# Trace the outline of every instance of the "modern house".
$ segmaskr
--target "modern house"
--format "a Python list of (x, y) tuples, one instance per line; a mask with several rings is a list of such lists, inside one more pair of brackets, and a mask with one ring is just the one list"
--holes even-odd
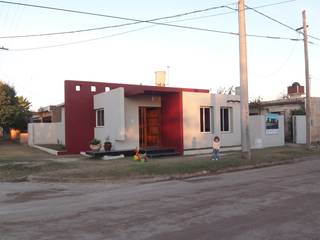
[[(107, 140), (112, 142), (112, 150), (120, 151), (131, 150), (136, 148), (155, 149), (170, 148), (182, 155), (211, 152), (212, 138), (219, 135), (223, 147), (233, 148), (241, 146), (240, 115), (240, 95), (234, 95), (212, 94), (206, 89), (177, 88), (161, 86), (153, 86), (66, 80), (65, 85), (65, 98), (61, 126), (56, 128), (56, 132), (64, 132), (58, 135), (48, 134), (54, 130), (42, 131), (46, 128), (33, 131), (33, 144), (38, 144), (37, 132), (43, 132), (38, 136), (47, 135), (54, 135), (53, 141), (63, 138), (67, 154), (78, 154), (83, 151), (89, 150), (89, 144), (93, 137), (103, 141)], [(277, 130), (270, 134), (266, 131), (266, 116), (255, 116), (250, 120), (251, 142), (252, 147), (261, 147), (278, 146), (284, 144), (283, 125), (283, 117), (277, 118)], [(30, 124), (30, 129), (36, 127), (38, 123)], [(48, 122), (48, 127), (52, 126)]]
[[(107, 139), (111, 141), (114, 149), (119, 150), (133, 149), (137, 147), (144, 148), (173, 148), (183, 155), (185, 152), (210, 148), (213, 135), (220, 135), (223, 146), (235, 146), (240, 144), (239, 101), (239, 96), (212, 95), (209, 90), (201, 89), (176, 88), (166, 87), (89, 82), (65, 81), (65, 110), (66, 148), (69, 153), (79, 153), (79, 151), (87, 150), (91, 139), (97, 138), (103, 141)], [(218, 119), (223, 118), (222, 124)]]

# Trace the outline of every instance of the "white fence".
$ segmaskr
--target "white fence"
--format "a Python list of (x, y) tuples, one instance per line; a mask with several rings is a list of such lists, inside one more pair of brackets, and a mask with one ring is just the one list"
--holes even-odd
[(301, 144), (306, 144), (306, 116), (304, 115), (296, 115), (292, 116), (293, 140), (294, 143)]
[(64, 124), (60, 122), (56, 123), (32, 123), (28, 124), (28, 145), (47, 144), (61, 144), (65, 145), (65, 131)]

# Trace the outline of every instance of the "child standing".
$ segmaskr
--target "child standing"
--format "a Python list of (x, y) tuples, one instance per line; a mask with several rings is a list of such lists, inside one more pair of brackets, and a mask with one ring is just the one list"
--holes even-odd
[(212, 160), (219, 160), (220, 158), (219, 154), (220, 146), (220, 138), (217, 136), (215, 136), (213, 141), (212, 148), (213, 146)]

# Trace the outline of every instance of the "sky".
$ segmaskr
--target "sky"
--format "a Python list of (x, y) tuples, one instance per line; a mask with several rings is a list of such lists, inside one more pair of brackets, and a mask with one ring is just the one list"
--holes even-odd
[[(0, 51), (0, 79), (15, 87), (17, 94), (26, 97), (32, 104), (32, 109), (36, 110), (40, 107), (62, 103), (64, 99), (64, 80), (76, 80), (154, 85), (155, 71), (167, 71), (168, 86), (177, 87), (204, 88), (216, 93), (218, 89), (240, 85), (239, 70), (239, 41), (236, 35), (157, 25), (144, 22), (136, 24), (87, 32), (37, 37), (11, 38), (3, 38), (11, 36), (63, 32), (132, 23), (132, 21), (16, 5), (0, 3), (0, 46), (10, 49)], [(175, 15), (220, 6), (224, 7), (159, 21), (184, 26), (230, 32), (238, 32), (238, 16), (235, 10), (237, 1), (231, 0), (164, 0), (160, 1), (148, 0), (116, 0), (67, 1), (59, 0), (16, 0), (20, 3), (53, 7), (141, 20), (146, 20)], [(305, 85), (304, 52), (303, 41), (251, 37), (247, 36), (249, 100), (260, 97), (264, 100), (276, 99), (284, 95), (288, 86), (295, 82)], [(311, 84), (311, 96), (320, 97), (320, 20), (320, 1), (314, 0), (259, 0), (245, 0), (246, 5), (294, 29), (302, 27), (302, 10), (306, 10), (309, 35), (316, 38), (310, 38), (309, 53)], [(247, 34), (270, 36), (293, 39), (303, 39), (302, 35), (252, 10), (246, 10)]]

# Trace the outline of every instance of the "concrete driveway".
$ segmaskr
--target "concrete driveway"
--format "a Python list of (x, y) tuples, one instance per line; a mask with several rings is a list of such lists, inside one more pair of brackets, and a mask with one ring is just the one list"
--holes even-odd
[(108, 183), (0, 183), (0, 240), (28, 240), (53, 239), (80, 240), (84, 239), (97, 240), (113, 239), (134, 240), (153, 239), (157, 240), (180, 239), (189, 240), (220, 239), (233, 240), (268, 239), (272, 240), (283, 239), (296, 240), (311, 239), (315, 240), (320, 238), (320, 159), (314, 159), (293, 164), (185, 180), (141, 184), (136, 182), (116, 184)]

